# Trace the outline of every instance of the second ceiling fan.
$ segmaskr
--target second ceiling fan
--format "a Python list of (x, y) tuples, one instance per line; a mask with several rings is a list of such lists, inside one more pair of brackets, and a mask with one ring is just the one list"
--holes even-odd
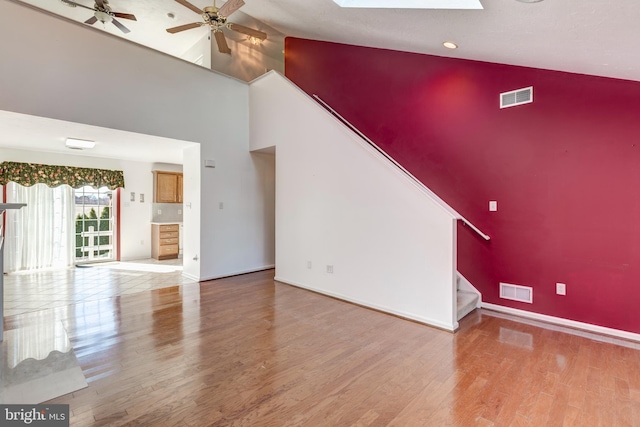
[(213, 6), (208, 6), (201, 9), (185, 0), (175, 0), (175, 1), (197, 13), (203, 17), (204, 22), (199, 22), (187, 24), (169, 28), (166, 31), (172, 34), (206, 25), (209, 25), (214, 36), (220, 53), (231, 53), (222, 29), (225, 28), (241, 33), (259, 40), (264, 40), (268, 37), (266, 33), (237, 24), (228, 21), (227, 18), (245, 4), (243, 0), (229, 0), (220, 8), (216, 7), (215, 0)]

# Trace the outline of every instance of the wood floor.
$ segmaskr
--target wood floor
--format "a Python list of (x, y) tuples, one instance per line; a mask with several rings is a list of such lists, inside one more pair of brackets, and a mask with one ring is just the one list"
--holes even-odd
[(71, 404), (71, 425), (224, 426), (640, 426), (640, 352), (637, 346), (619, 346), (475, 312), (461, 321), (461, 330), (455, 335), (272, 281), (273, 270), (225, 279), (162, 289), (56, 309), (7, 317), (6, 329), (17, 328), (45, 315), (63, 321), (90, 387), (49, 402)]

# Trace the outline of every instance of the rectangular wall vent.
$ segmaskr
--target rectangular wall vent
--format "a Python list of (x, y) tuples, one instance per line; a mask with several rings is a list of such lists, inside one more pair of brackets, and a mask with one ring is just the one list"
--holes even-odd
[(503, 93), (500, 94), (500, 108), (505, 108), (525, 104), (533, 102), (533, 86), (525, 88)]
[(500, 283), (500, 298), (508, 299), (532, 304), (533, 300), (533, 295), (532, 297), (533, 289), (530, 287), (524, 286), (505, 283)]

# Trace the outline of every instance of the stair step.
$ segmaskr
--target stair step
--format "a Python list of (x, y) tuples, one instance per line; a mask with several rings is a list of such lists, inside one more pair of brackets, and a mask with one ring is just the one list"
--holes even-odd
[(457, 293), (457, 320), (460, 320), (476, 308), (479, 298), (477, 294), (473, 292), (458, 290)]

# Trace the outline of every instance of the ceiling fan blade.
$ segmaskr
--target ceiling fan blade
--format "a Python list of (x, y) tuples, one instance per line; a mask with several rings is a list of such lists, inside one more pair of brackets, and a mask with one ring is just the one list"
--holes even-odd
[(246, 3), (242, 0), (227, 0), (227, 2), (219, 9), (218, 14), (224, 17), (228, 17), (229, 16), (243, 6)]
[(174, 0), (177, 2), (193, 11), (198, 14), (202, 14), (203, 12), (203, 10), (199, 8), (185, 0)]
[(125, 27), (125, 26), (115, 19), (111, 19), (113, 20), (111, 22), (124, 33), (129, 33), (130, 31), (129, 29)]
[(232, 23), (227, 23), (227, 27), (232, 30), (249, 36), (257, 38), (261, 40), (265, 40), (267, 38), (267, 34), (263, 32), (246, 27), (238, 24)]
[(65, 3), (72, 5), (77, 6), (90, 10), (95, 11), (95, 9), (75, 2), (74, 1), (66, 0), (61, 0)]
[(94, 16), (93, 16), (85, 21), (83, 22), (86, 24), (92, 25), (97, 22), (97, 18)]
[(226, 53), (230, 54), (232, 52), (231, 51), (227, 44), (226, 39), (222, 31), (218, 30), (219, 31), (214, 31), (214, 36), (220, 53)]
[(136, 17), (132, 14), (123, 13), (113, 12), (113, 14), (114, 16), (119, 18), (133, 20), (133, 21), (137, 21)]
[(95, 4), (101, 8), (105, 8), (104, 0), (95, 0)]
[(192, 24), (187, 24), (170, 28), (166, 29), (166, 31), (173, 34), (179, 32), (199, 27), (203, 25), (205, 23), (190, 23)]

